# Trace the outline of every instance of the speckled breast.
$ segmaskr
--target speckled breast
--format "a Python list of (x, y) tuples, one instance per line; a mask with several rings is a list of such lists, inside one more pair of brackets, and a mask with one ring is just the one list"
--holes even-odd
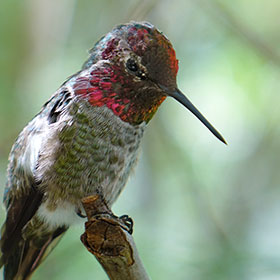
[[(72, 104), (71, 109), (61, 119), (59, 127), (55, 127), (54, 131), (59, 131), (46, 144), (51, 150), (52, 143), (59, 143), (58, 145), (54, 144), (51, 159), (45, 165), (50, 165), (44, 175), (42, 185), (45, 186), (47, 202), (50, 210), (56, 208), (59, 203), (64, 201), (78, 205), (81, 198), (94, 193), (101, 193), (109, 205), (113, 203), (121, 192), (136, 161), (140, 142), (143, 135), (145, 124), (134, 126), (122, 121), (119, 117), (115, 116), (111, 110), (106, 107), (92, 107), (87, 101), (81, 100), (79, 102)], [(51, 158), (47, 155), (48, 151), (45, 151), (40, 159), (40, 166), (44, 166), (44, 159)]]

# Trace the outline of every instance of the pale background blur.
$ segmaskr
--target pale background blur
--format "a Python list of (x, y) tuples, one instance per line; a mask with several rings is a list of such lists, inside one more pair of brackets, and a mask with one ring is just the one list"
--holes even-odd
[[(1, 0), (0, 15), (0, 168), (1, 200), (6, 179), (5, 175), (9, 150), (19, 132), (40, 109), (42, 105), (67, 77), (79, 70), (93, 44), (114, 26), (132, 20), (147, 20), (163, 31), (173, 44), (179, 61), (178, 85), (227, 140), (228, 147), (221, 143), (192, 115), (172, 99), (168, 99), (161, 107), (149, 126), (144, 139), (139, 163), (125, 190), (113, 208), (117, 215), (128, 214), (134, 218), (134, 238), (146, 268), (152, 279), (231, 280), (280, 280), (280, 169), (279, 83), (280, 73), (279, 45), (280, 41), (280, 2), (276, 0), (189, 0), (135, 1), (119, 0), (115, 1), (71, 0)], [(93, 279), (107, 279), (104, 272), (93, 256), (88, 253), (79, 240), (83, 227), (71, 228), (59, 245), (34, 275), (34, 280)], [(5, 216), (3, 208), (0, 213), (1, 224)]]

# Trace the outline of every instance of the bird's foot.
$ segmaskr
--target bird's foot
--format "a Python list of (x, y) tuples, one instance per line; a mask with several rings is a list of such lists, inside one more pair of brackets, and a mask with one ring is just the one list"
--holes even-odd
[(125, 227), (124, 227), (130, 235), (131, 234), (133, 233), (133, 228), (134, 222), (133, 224), (133, 219), (127, 215), (123, 215), (118, 218), (121, 220), (122, 224), (124, 224)]
[[(108, 223), (120, 226), (121, 228), (125, 230), (130, 234), (132, 234), (133, 230), (133, 223), (134, 225), (132, 218), (127, 215), (123, 215), (119, 217), (113, 214), (110, 208), (108, 207), (106, 202), (103, 197), (99, 194), (95, 195), (94, 195), (83, 198), (82, 201), (83, 206), (88, 218), (88, 221), (100, 220), (104, 220)], [(77, 214), (81, 217), (85, 217), (82, 213), (78, 208)]]
[(127, 215), (123, 215), (119, 217), (111, 213), (110, 215), (109, 213), (110, 218), (116, 222), (116, 223), (130, 234), (134, 233), (133, 232), (133, 228), (134, 222), (133, 224), (133, 219)]

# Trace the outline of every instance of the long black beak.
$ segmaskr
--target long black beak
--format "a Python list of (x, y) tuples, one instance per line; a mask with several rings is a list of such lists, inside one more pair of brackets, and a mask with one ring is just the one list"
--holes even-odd
[(168, 95), (174, 98), (190, 111), (210, 130), (219, 140), (226, 144), (227, 144), (225, 140), (222, 136), (209, 122), (199, 111), (190, 101), (178, 88), (175, 88), (175, 90), (171, 92), (165, 89), (164, 87), (164, 91), (168, 93)]

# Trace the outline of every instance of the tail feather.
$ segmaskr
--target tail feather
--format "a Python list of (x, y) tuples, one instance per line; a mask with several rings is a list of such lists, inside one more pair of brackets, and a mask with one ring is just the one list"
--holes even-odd
[(42, 247), (39, 248), (35, 246), (33, 240), (27, 240), (21, 239), (18, 243), (13, 249), (12, 253), (6, 258), (4, 254), (1, 258), (1, 261), (4, 266), (4, 280), (28, 280), (33, 273), (52, 250), (58, 243), (67, 229), (68, 228), (62, 227), (49, 235), (45, 240)]

